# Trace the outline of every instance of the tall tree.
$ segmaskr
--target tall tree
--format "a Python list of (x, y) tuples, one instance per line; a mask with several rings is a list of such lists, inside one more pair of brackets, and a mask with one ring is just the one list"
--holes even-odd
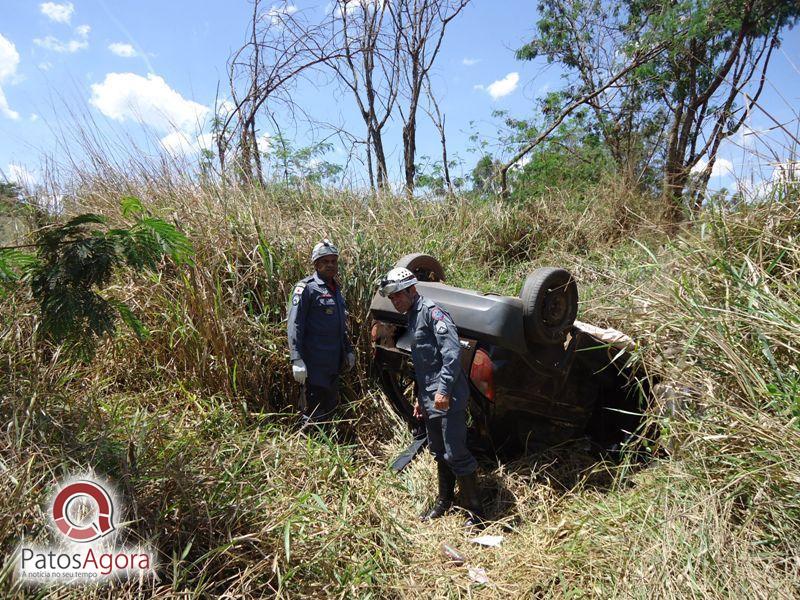
[[(784, 32), (796, 22), (800, 13), (800, 3), (777, 0), (648, 0), (543, 0), (539, 6), (541, 17), (536, 38), (519, 52), (523, 59), (542, 54), (566, 67), (570, 84), (565, 94), (567, 112), (584, 103), (592, 108), (610, 151), (624, 172), (642, 172), (654, 159), (641, 151), (648, 147), (663, 149), (662, 190), (669, 212), (675, 220), (681, 219), (691, 172), (706, 155), (709, 161), (695, 185), (691, 208), (698, 208), (721, 142), (739, 129), (762, 92), (770, 59)], [(630, 169), (643, 160), (642, 168)]]
[(401, 64), (402, 68), (405, 105), (401, 112), (403, 120), (403, 150), (405, 183), (406, 191), (413, 193), (415, 178), (416, 139), (417, 129), (417, 112), (429, 73), (440, 51), (447, 26), (468, 4), (470, 0), (395, 0), (388, 3), (394, 23), (394, 28), (399, 34)]
[(453, 186), (450, 175), (445, 126), (445, 115), (441, 110), (432, 88), (430, 78), (426, 76), (426, 93), (428, 100), (428, 105), (425, 110), (436, 128), (439, 135), (442, 152), (443, 187), (447, 193), (453, 193)]
[[(800, 3), (777, 0), (704, 0), (700, 2), (681, 1), (666, 5), (650, 0), (633, 0), (630, 4), (630, 23), (634, 26), (646, 22), (652, 23), (649, 33), (668, 43), (668, 50), (644, 71), (652, 78), (652, 89), (661, 96), (670, 116), (665, 156), (663, 191), (673, 219), (681, 218), (691, 172), (704, 156), (708, 156), (707, 165), (700, 178), (700, 186), (695, 188), (690, 208), (699, 209), (706, 184), (722, 141), (738, 131), (757, 102), (764, 87), (766, 74), (773, 51), (780, 43), (782, 33), (795, 24), (800, 14)], [(752, 81), (756, 88), (749, 89)]]
[[(666, 113), (659, 99), (648, 93), (641, 76), (636, 68), (624, 70), (641, 48), (629, 42), (638, 38), (647, 24), (640, 24), (638, 29), (629, 27), (627, 15), (621, 2), (606, 2), (599, 0), (547, 0), (540, 3), (536, 36), (516, 53), (518, 58), (528, 60), (543, 56), (551, 63), (558, 63), (566, 67), (567, 84), (559, 93), (563, 105), (567, 106), (577, 101), (589, 107), (603, 140), (615, 162), (620, 175), (632, 184), (638, 185), (647, 179), (652, 152), (666, 125)], [(615, 79), (615, 75), (624, 71), (624, 75)], [(663, 47), (656, 41), (655, 48)]]
[(508, 171), (540, 144), (551, 136), (569, 116), (582, 107), (589, 104), (596, 98), (617, 85), (635, 70), (647, 64), (666, 48), (662, 42), (652, 47), (640, 47), (632, 49), (630, 55), (626, 57), (625, 64), (596, 85), (594, 89), (588, 91), (576, 98), (570, 98), (570, 94), (558, 94), (558, 96), (568, 98), (568, 103), (560, 111), (553, 109), (549, 111), (549, 122), (538, 130), (534, 138), (520, 147), (513, 156), (498, 169), (501, 193), (504, 197), (508, 197)]
[(366, 128), (367, 161), (371, 187), (384, 190), (389, 184), (386, 153), (384, 148), (383, 131), (395, 107), (399, 86), (399, 33), (389, 15), (386, 0), (337, 0), (332, 12), (330, 38), (334, 46), (339, 50), (335, 59), (327, 60), (327, 65), (332, 68), (339, 81), (351, 92)]
[(295, 104), (290, 93), (292, 84), (299, 77), (337, 56), (324, 24), (311, 25), (292, 5), (274, 6), (268, 10), (263, 10), (261, 0), (254, 0), (247, 40), (231, 57), (228, 65), (230, 90), (234, 107), (216, 116), (214, 122), (215, 137), (221, 169), (224, 173), (229, 149), (233, 146), (237, 153), (236, 167), (244, 180), (264, 182), (258, 138), (258, 117), (274, 110), (276, 104), (292, 110)]

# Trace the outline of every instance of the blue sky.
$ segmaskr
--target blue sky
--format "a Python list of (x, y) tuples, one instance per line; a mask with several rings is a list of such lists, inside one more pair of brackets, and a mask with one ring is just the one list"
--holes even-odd
[[(157, 152), (163, 144), (177, 152), (195, 145), (196, 127), (210, 116), (218, 89), (226, 97), (226, 59), (244, 39), (251, 8), (247, 1), (201, 2), (196, 0), (138, 1), (73, 0), (41, 3), (23, 0), (0, 0), (0, 169), (9, 178), (41, 181), (45, 155), (64, 161), (71, 131), (76, 120), (92, 120), (99, 134), (122, 146), (129, 137), (144, 151)], [(518, 0), (475, 0), (449, 29), (433, 81), (446, 116), (449, 153), (462, 159), (467, 171), (478, 158), (469, 152), (471, 127), (479, 127), (488, 135), (494, 132), (492, 110), (506, 110), (518, 117), (530, 116), (534, 97), (561, 84), (558, 70), (539, 62), (517, 62), (513, 52), (529, 38), (536, 21), (535, 2)], [(773, 60), (762, 105), (782, 123), (791, 122), (797, 135), (796, 107), (800, 106), (800, 37), (797, 29), (787, 33), (784, 44)], [(745, 152), (732, 143), (725, 146), (717, 186), (730, 184), (727, 165), (740, 176), (762, 163), (761, 170), (748, 178), (754, 183), (771, 176), (770, 155), (764, 155), (759, 139), (780, 138), (773, 146), (788, 145), (767, 115), (755, 111), (748, 126), (736, 140), (750, 147)], [(299, 85), (293, 99), (318, 120), (342, 122), (357, 135), (363, 135), (363, 125), (356, 116), (351, 98), (332, 85), (322, 85), (320, 81)], [(391, 172), (399, 179), (401, 157), (399, 125), (393, 123), (385, 133)], [(438, 138), (422, 112), (418, 155), (439, 156)], [(329, 132), (285, 120), (286, 134), (302, 145)], [(322, 14), (327, 3), (297, 0), (294, 4), (309, 15)], [(344, 160), (345, 146), (335, 140), (330, 160)], [(354, 176), (354, 183), (363, 183), (363, 173)]]

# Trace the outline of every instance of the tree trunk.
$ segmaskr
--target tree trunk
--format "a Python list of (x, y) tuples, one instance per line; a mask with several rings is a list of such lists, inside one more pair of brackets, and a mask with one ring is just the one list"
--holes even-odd
[(259, 184), (263, 187), (265, 184), (263, 177), (262, 164), (255, 131), (255, 116), (254, 114), (250, 121), (251, 139), (253, 154), (256, 170), (256, 174)]
[(247, 184), (251, 181), (252, 177), (251, 167), (252, 168), (250, 153), (251, 155), (251, 145), (248, 140), (249, 136), (249, 129), (247, 126), (243, 126), (241, 130), (239, 145), (239, 163), (238, 167), (239, 173), (239, 179), (242, 184)]
[(372, 133), (368, 132), (366, 144), (367, 164), (370, 189), (373, 194), (376, 190), (375, 185), (375, 181), (373, 168), (372, 155), (372, 147), (371, 134)]
[(385, 191), (388, 183), (388, 172), (386, 163), (386, 159), (382, 142), (382, 136), (380, 130), (373, 130), (370, 135), (373, 143), (373, 147), (375, 154), (377, 177), (377, 186), (380, 191)]
[(407, 194), (412, 195), (414, 190), (415, 182), (415, 152), (416, 122), (414, 113), (412, 112), (403, 128), (404, 159), (405, 175), (405, 185)]
[(684, 107), (684, 102), (676, 107), (673, 122), (670, 131), (667, 147), (663, 195), (664, 200), (666, 204), (667, 214), (671, 221), (676, 222), (682, 220), (682, 199), (683, 185), (679, 179), (682, 172), (682, 153), (680, 149), (680, 132)]
[(448, 195), (453, 192), (449, 169), (444, 124), (442, 121), (440, 131), (440, 139), (442, 147), (442, 155), (443, 169), (444, 181)]

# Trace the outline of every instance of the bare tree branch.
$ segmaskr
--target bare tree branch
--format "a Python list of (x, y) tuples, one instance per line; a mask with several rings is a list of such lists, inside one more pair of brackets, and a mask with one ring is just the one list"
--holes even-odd
[(499, 170), (501, 193), (504, 197), (508, 197), (508, 187), (507, 174), (509, 169), (543, 141), (576, 109), (592, 100), (614, 85), (628, 73), (646, 63), (662, 52), (666, 46), (662, 43), (643, 53), (637, 53), (626, 66), (590, 92), (579, 98), (563, 109), (556, 117), (551, 124), (532, 141), (521, 148), (511, 159), (501, 166)]

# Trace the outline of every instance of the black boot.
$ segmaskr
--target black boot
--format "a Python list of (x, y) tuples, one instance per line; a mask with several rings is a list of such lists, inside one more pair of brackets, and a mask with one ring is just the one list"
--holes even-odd
[(485, 517), (478, 487), (477, 472), (472, 473), (458, 478), (459, 487), (462, 499), (461, 503), (467, 514), (467, 518), (465, 522), (465, 527), (470, 528), (483, 528)]
[(438, 482), (438, 495), (434, 504), (424, 513), (420, 516), (420, 520), (424, 522), (441, 517), (450, 509), (453, 503), (456, 479), (450, 468), (443, 462), (437, 462)]

